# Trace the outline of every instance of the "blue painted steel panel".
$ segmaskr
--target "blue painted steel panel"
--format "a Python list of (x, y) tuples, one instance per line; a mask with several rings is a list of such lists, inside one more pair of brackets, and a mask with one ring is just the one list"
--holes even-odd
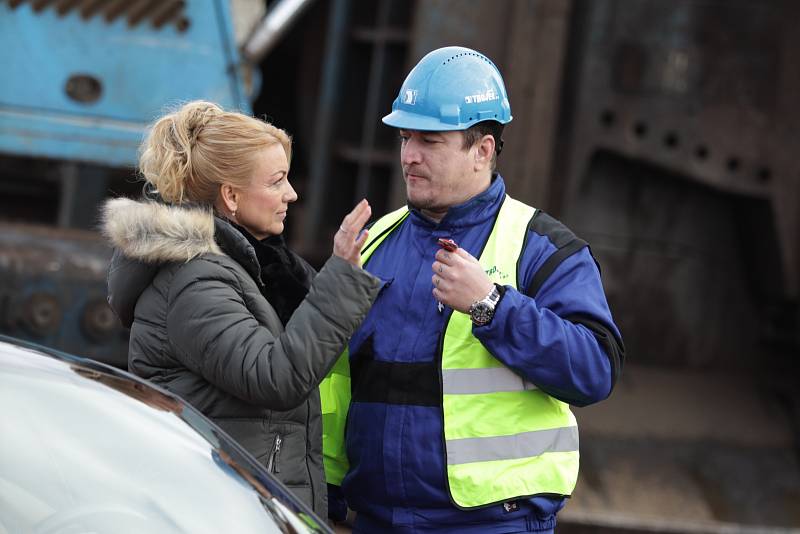
[[(187, 31), (181, 32), (173, 24), (156, 29), (147, 20), (131, 27), (123, 16), (109, 23), (99, 14), (85, 21), (75, 9), (62, 16), (52, 7), (36, 13), (27, 2), (13, 9), (6, 2), (0, 3), (0, 63), (2, 70), (0, 88), (0, 153), (97, 162), (119, 166), (135, 165), (136, 151), (146, 125), (165, 110), (182, 101), (201, 98), (217, 102), (226, 108), (250, 112), (250, 106), (245, 93), (227, 0), (186, 0), (185, 15), (190, 22)], [(99, 99), (89, 104), (70, 99), (65, 90), (67, 80), (75, 74), (89, 75), (101, 81), (102, 89)]]

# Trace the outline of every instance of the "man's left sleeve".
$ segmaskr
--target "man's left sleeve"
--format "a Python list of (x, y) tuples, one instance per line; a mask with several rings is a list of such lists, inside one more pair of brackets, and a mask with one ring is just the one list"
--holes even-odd
[(483, 327), (473, 328), (474, 334), (495, 357), (516, 372), (555, 398), (576, 406), (584, 406), (603, 399), (609, 395), (621, 371), (624, 359), (624, 348), (619, 332), (612, 319), (602, 285), (598, 268), (588, 248), (584, 247), (562, 261), (547, 277), (532, 297), (507, 286), (491, 323)]

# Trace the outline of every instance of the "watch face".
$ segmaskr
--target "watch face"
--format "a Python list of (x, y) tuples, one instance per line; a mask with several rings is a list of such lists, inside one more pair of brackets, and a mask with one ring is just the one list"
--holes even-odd
[(493, 316), (494, 311), (494, 307), (485, 302), (482, 301), (475, 304), (470, 314), (472, 322), (478, 326), (483, 325), (489, 322)]

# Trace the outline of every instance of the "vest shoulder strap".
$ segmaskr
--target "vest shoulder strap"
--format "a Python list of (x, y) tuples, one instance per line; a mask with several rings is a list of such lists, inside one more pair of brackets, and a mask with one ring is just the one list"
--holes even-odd
[(588, 245), (586, 241), (579, 238), (568, 228), (559, 221), (546, 213), (537, 210), (529, 226), (529, 231), (547, 237), (557, 249), (538, 269), (525, 290), (525, 294), (531, 297), (535, 296), (549, 277), (563, 261)]
[(362, 262), (366, 262), (384, 239), (405, 220), (410, 213), (406, 205), (385, 215), (373, 223), (369, 228), (370, 238), (361, 249)]
[(527, 236), (528, 227), (538, 210), (511, 197), (506, 195), (498, 212), (492, 229), (478, 257), (492, 281), (504, 285), (510, 285), (515, 288), (519, 288), (519, 260), (524, 249)]

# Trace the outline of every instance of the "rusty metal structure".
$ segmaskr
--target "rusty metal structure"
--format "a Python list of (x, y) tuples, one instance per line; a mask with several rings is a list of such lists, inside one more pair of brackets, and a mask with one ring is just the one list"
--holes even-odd
[(3, 275), (0, 285), (0, 328), (4, 332), (14, 332), (18, 336), (34, 339), (41, 344), (110, 363), (119, 367), (126, 368), (127, 335), (107, 304), (103, 282), (111, 252), (95, 232), (73, 229), (50, 228), (39, 225), (8, 224), (0, 226), (0, 265)]
[[(795, 2), (708, 2), (669, 4), (645, 1), (634, 11), (619, 3), (588, 8), (581, 23), (587, 28), (576, 48), (584, 51), (582, 62), (571, 66), (575, 84), (571, 142), (561, 167), (567, 179), (556, 193), (566, 215), (614, 262), (625, 264), (625, 286), (635, 285), (648, 300), (632, 307), (662, 310), (657, 321), (631, 316), (631, 342), (643, 347), (660, 328), (676, 334), (672, 340), (646, 352), (653, 361), (668, 363), (678, 354), (690, 365), (746, 365), (754, 352), (745, 348), (761, 342), (797, 346), (798, 300), (800, 293), (800, 227), (800, 166), (792, 155), (800, 124), (800, 106), (795, 95), (800, 88), (800, 70), (795, 53), (800, 42), (786, 22), (799, 19), (800, 10)], [(691, 328), (705, 315), (704, 329)]]
[[(800, 497), (800, 369), (796, 363), (800, 348), (800, 165), (791, 155), (800, 140), (798, 37), (790, 22), (800, 16), (797, 3), (777, 0), (768, 2), (718, 1), (676, 2), (574, 2), (565, 74), (565, 92), (548, 200), (569, 224), (589, 241), (600, 261), (609, 298), (624, 333), (632, 364), (619, 391), (607, 404), (579, 412), (585, 433), (584, 464), (590, 465), (576, 511), (613, 522), (630, 506), (641, 524), (659, 524), (641, 519), (679, 517), (685, 521), (678, 531), (716, 532), (735, 524), (741, 531), (800, 526), (800, 515), (793, 503)], [(624, 498), (623, 487), (638, 496)]]
[[(38, 13), (48, 8), (52, 8), (62, 17), (74, 12), (78, 13), (83, 20), (89, 20), (96, 16), (102, 18), (108, 25), (119, 19), (124, 19), (131, 28), (141, 24), (150, 23), (156, 30), (166, 25), (174, 25), (179, 32), (184, 32), (190, 26), (190, 20), (186, 15), (186, 0), (128, 0), (124, 2), (116, 1), (90, 0), (32, 0), (30, 3), (33, 11)], [(27, 0), (8, 0), (9, 7), (14, 9), (27, 2)]]

